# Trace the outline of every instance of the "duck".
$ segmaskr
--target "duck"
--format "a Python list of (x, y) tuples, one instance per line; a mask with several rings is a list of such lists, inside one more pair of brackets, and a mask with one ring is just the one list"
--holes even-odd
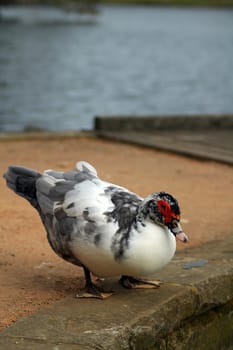
[(8, 187), (18, 195), (26, 199), (37, 211), (46, 231), (49, 244), (55, 253), (66, 261), (83, 268), (85, 279), (85, 287), (82, 295), (104, 299), (104, 292), (92, 279), (92, 275), (101, 278), (120, 277), (119, 282), (125, 289), (149, 287), (158, 288), (158, 283), (141, 279), (151, 275), (162, 268), (172, 260), (176, 250), (176, 239), (184, 243), (188, 242), (188, 236), (183, 232), (180, 222), (180, 208), (177, 200), (170, 194), (164, 191), (154, 192), (143, 198), (135, 193), (121, 186), (100, 179), (95, 168), (86, 161), (79, 161), (73, 170), (67, 171), (46, 170), (42, 173), (30, 168), (16, 165), (10, 165), (4, 176)]

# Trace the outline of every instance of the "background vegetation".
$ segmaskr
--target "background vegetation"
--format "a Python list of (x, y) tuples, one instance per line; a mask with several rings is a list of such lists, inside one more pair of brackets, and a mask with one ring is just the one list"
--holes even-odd
[(0, 0), (0, 5), (30, 5), (34, 4), (47, 5), (55, 5), (62, 6), (67, 5), (73, 7), (79, 6), (82, 8), (87, 8), (93, 6), (95, 6), (100, 3), (111, 4), (136, 4), (168, 6), (205, 6), (209, 7), (213, 6), (220, 7), (233, 7), (233, 0)]

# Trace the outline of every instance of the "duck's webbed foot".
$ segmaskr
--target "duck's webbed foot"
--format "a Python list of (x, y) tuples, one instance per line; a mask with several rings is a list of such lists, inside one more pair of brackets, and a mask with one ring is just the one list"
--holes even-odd
[(85, 288), (76, 295), (77, 298), (90, 298), (105, 299), (109, 297), (115, 293), (111, 292), (104, 292), (102, 288), (94, 284), (91, 279), (90, 271), (85, 267), (83, 267), (85, 275), (86, 285), (85, 283)]
[(131, 289), (154, 289), (159, 288), (162, 283), (163, 282), (157, 281), (147, 281), (128, 276), (122, 275), (119, 281), (119, 282), (124, 288)]

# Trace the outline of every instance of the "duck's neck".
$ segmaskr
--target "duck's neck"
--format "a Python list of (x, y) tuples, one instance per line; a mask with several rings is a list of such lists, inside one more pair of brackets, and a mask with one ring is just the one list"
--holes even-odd
[(161, 227), (164, 227), (164, 225), (161, 221), (161, 219), (158, 215), (157, 211), (155, 210), (151, 211), (151, 209), (148, 204), (148, 202), (144, 203), (142, 202), (140, 206), (139, 204), (138, 210), (136, 215), (135, 220), (137, 223), (140, 223), (145, 226), (147, 222), (148, 222), (152, 223)]

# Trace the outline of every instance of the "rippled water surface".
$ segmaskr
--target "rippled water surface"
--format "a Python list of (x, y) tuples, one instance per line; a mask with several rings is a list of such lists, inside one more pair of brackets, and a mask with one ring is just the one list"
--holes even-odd
[(71, 129), (91, 129), (94, 115), (129, 114), (139, 115), (148, 114), (206, 113), (233, 113), (233, 10), (144, 7), (107, 7), (101, 7), (98, 15), (85, 17), (51, 8), (8, 8), (2, 7), (0, 25), (0, 130), (13, 131), (21, 130), (28, 126), (35, 126), (54, 130)]

